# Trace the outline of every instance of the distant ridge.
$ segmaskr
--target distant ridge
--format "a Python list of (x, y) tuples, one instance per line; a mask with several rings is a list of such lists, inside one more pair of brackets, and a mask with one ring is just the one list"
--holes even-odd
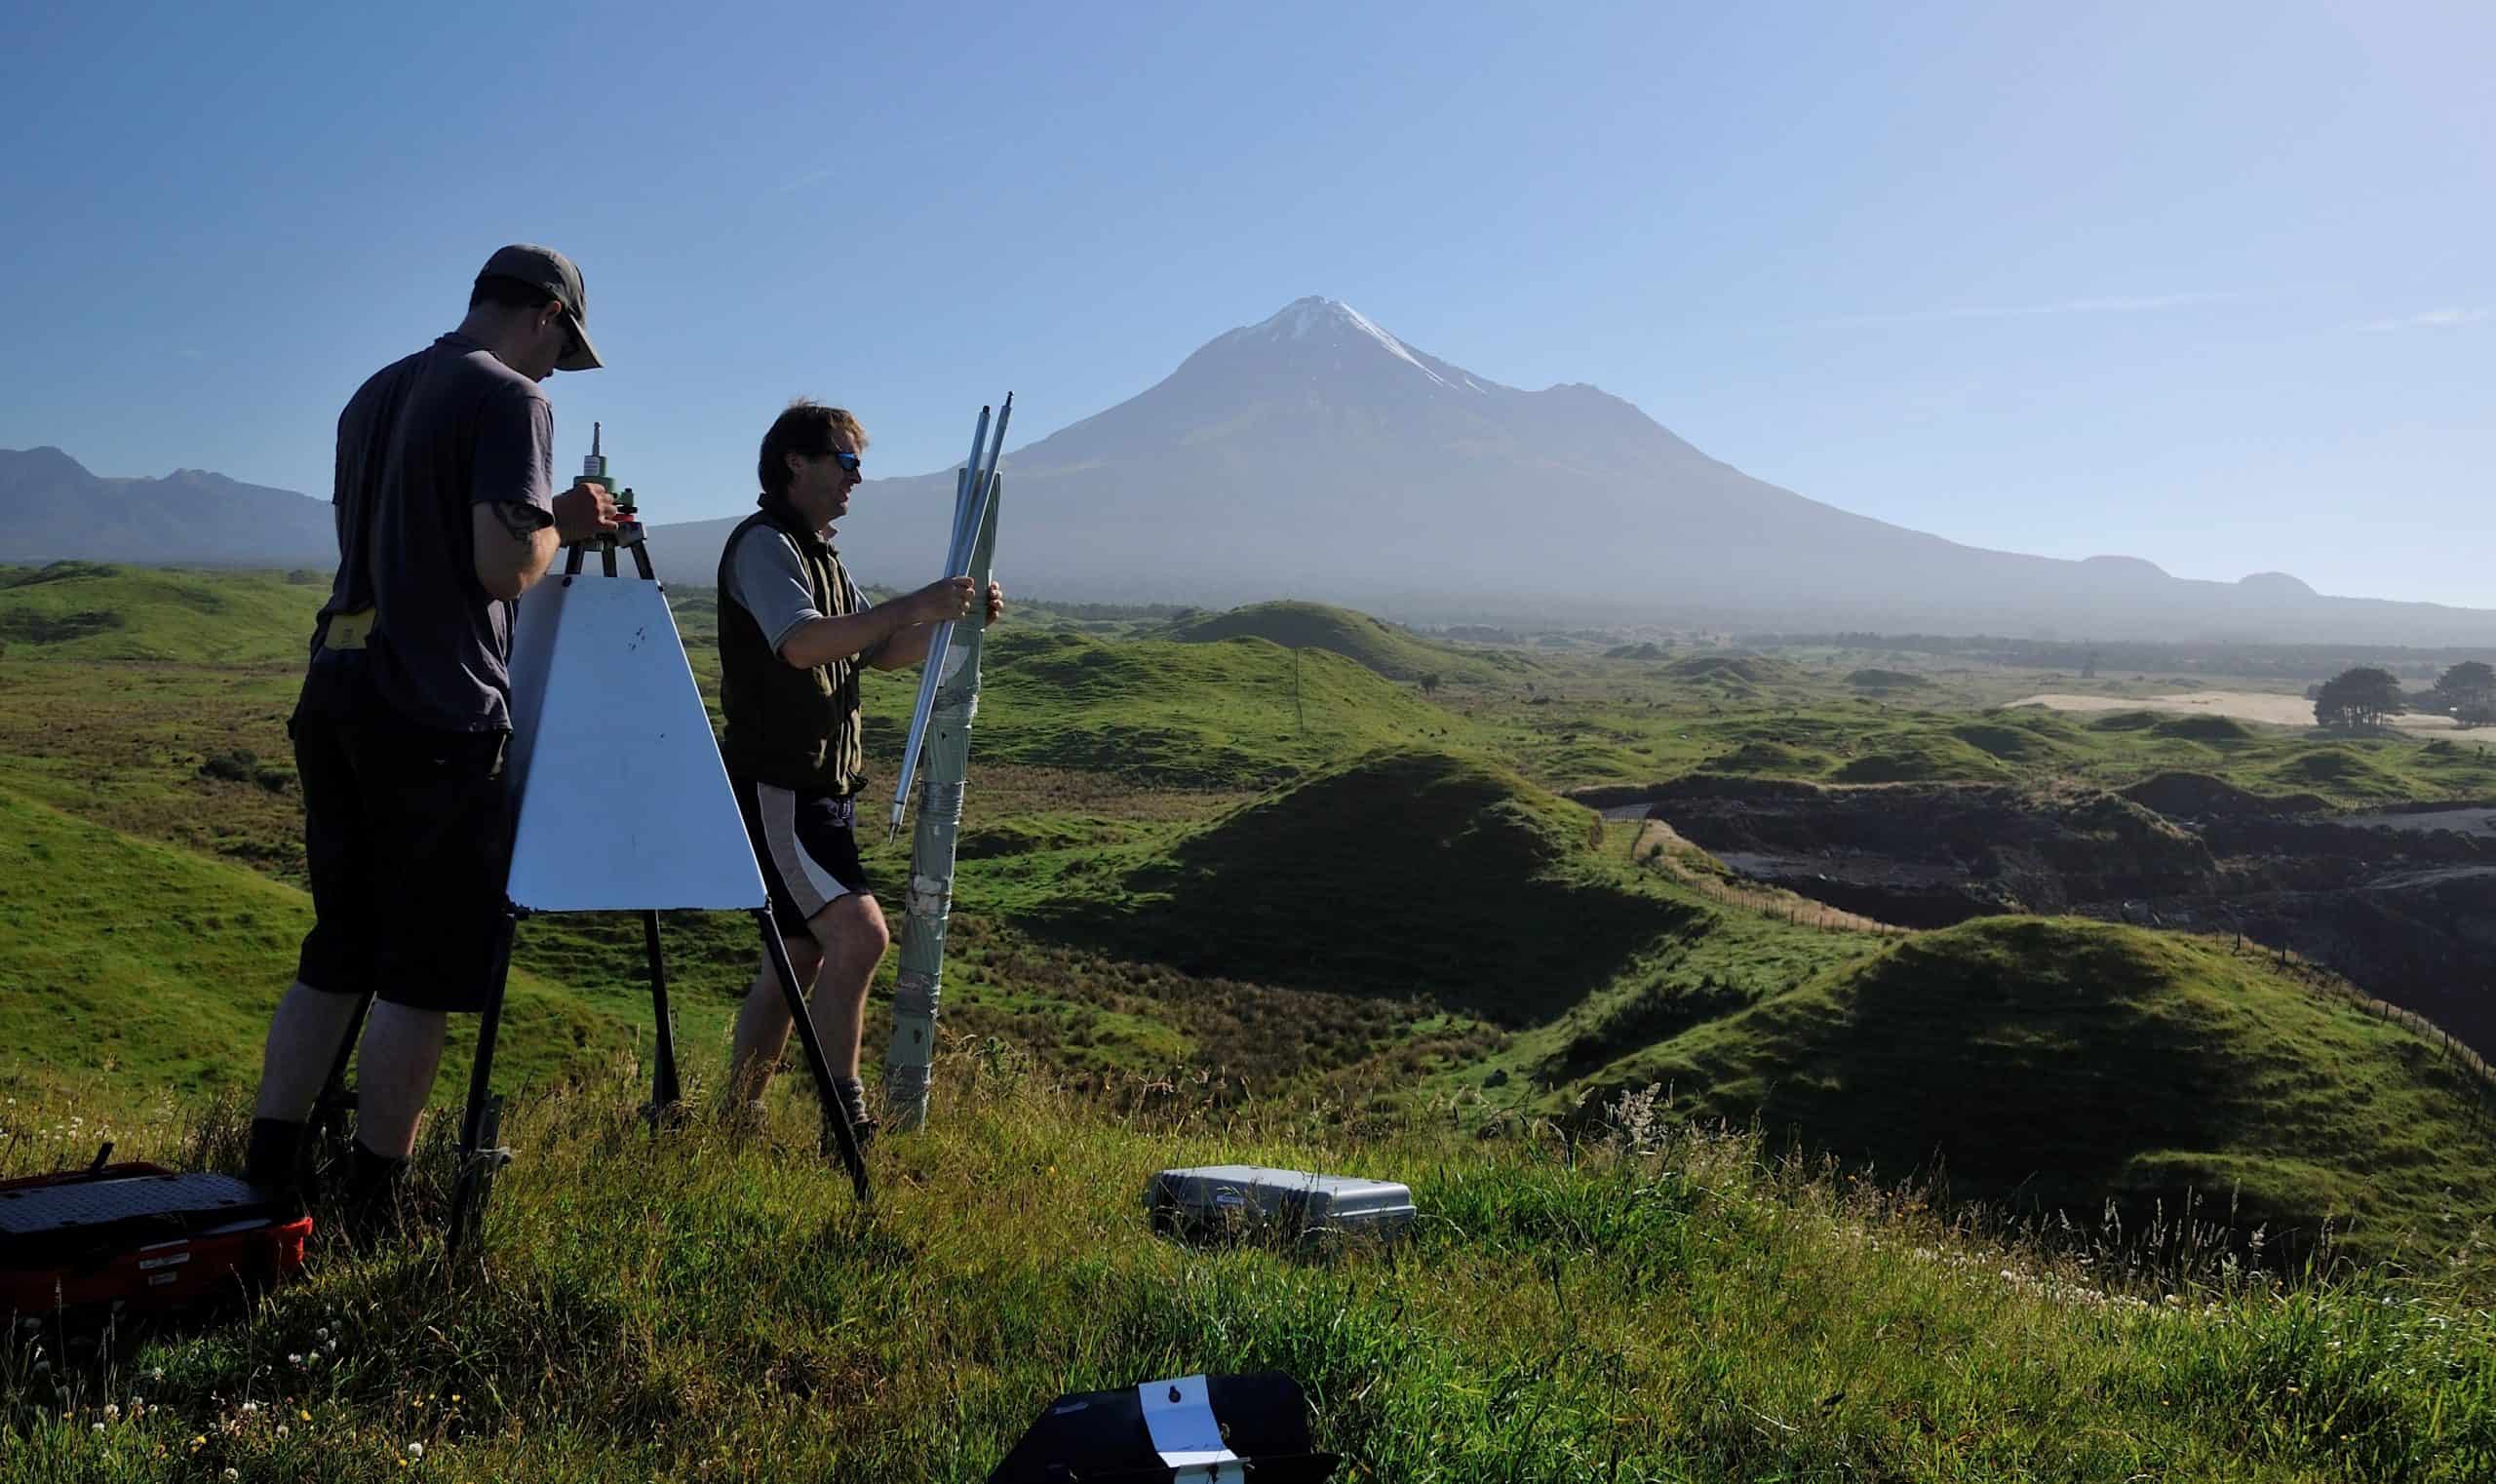
[(158, 478), (98, 477), (58, 448), (46, 446), (22, 450), (0, 449), (0, 563), (36, 564), (72, 559), (136, 564), (332, 568), (337, 559), (330, 504), (292, 491), (246, 484), (208, 471), (182, 468)]
[[(1981, 549), (1851, 513), (1758, 480), (1700, 451), (1626, 401), (1581, 382), (1530, 390), (1503, 385), (1421, 350), (1346, 303), (1313, 295), (1211, 339), (1147, 391), (1008, 454), (997, 569), (1026, 596), (1220, 607), (1292, 595), (1418, 622), (1475, 623), (1523, 615), (1565, 620), (1664, 620), (1757, 631), (1844, 631), (2080, 640), (2496, 646), (2496, 610), (2319, 595), (2294, 575), (2265, 571), (2232, 583), (2178, 578), (2134, 556), (2069, 561)], [(319, 501), (189, 469), (152, 480), (99, 480), (56, 448), (0, 453), (0, 563), (62, 559), (274, 566), (331, 562), (330, 518)], [(870, 580), (910, 586), (930, 578), (946, 541), (954, 477), (946, 471), (869, 483), (838, 538), (854, 569)], [(732, 518), (658, 527), (652, 549), (665, 577), (708, 586)]]

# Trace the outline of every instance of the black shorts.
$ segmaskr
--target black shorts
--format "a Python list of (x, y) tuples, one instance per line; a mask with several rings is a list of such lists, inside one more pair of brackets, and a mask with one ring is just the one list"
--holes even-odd
[(370, 692), (361, 655), (323, 655), (289, 724), (306, 811), (305, 839), (317, 922), (302, 944), (296, 977), (314, 990), (350, 996), (370, 992), (381, 999), (419, 1010), (480, 1012), (488, 1001), (503, 929), (511, 824), (500, 768), (507, 732), (448, 732), (411, 725)]
[(757, 782), (730, 772), (733, 790), (766, 884), (775, 923), (785, 938), (803, 939), (809, 936), (808, 922), (833, 902), (849, 895), (872, 896), (853, 830), (854, 797), (793, 790)]

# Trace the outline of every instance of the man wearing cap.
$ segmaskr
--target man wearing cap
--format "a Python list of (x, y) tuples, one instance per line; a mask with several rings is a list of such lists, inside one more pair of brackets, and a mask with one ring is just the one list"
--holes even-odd
[(315, 628), (305, 681), (290, 725), (304, 801), (306, 855), (317, 918), (268, 1034), (245, 1176), (261, 1188), (298, 1198), (304, 1124), (364, 996), (375, 998), (361, 1040), (356, 1149), (346, 1187), (351, 1220), (388, 1217), (444, 1048), (447, 1014), (483, 1009), (501, 938), (509, 824), (498, 771), (510, 724), (508, 665), (514, 602), (547, 570), (558, 546), (615, 526), (612, 498), (591, 483), (554, 493), (552, 407), (537, 384), (553, 372), (602, 366), (585, 332), (585, 293), (577, 267), (552, 249), (518, 244), (495, 252), (477, 278), (460, 328), (369, 378), (338, 418), (333, 499), (341, 561)]

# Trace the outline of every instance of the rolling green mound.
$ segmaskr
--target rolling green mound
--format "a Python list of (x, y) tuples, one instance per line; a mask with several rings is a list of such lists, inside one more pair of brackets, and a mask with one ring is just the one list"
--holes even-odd
[(1665, 666), (1663, 673), (1673, 679), (1693, 683), (1754, 686), (1802, 683), (1807, 679), (1801, 670), (1785, 660), (1763, 654), (1740, 653), (1717, 655), (1694, 655)]
[(1340, 766), (1238, 808), (1149, 854), (1124, 860), (1113, 889), (1046, 910), (1050, 925), (1128, 956), (1161, 960), (1184, 969), (1310, 989), (1424, 999), (1511, 1025), (1549, 1017), (1606, 983), (1636, 952), (1696, 917), (1696, 908), (1663, 894), (1639, 890), (1591, 849), (1599, 819), (1494, 763), (1439, 752), (1388, 751)]
[(1753, 740), (1709, 760), (1704, 765), (1704, 771), (1752, 776), (1817, 778), (1837, 761), (1826, 753), (1766, 740)]
[[(245, 869), (175, 848), (139, 841), (0, 791), (0, 1038), (12, 1073), (105, 1073), (150, 1088), (167, 1084), (184, 1090), (254, 1085), (270, 1009), (293, 977), (299, 942), (311, 919), (309, 896)], [(496, 1079), (506, 1085), (607, 1060), (635, 1042), (634, 1021), (523, 972), (515, 972), (509, 994)], [(476, 1021), (459, 1016), (438, 1097), (458, 1097)], [(637, 1023), (648, 1034), (646, 1000)]]
[(1470, 653), (1421, 640), (1359, 611), (1308, 602), (1279, 601), (1249, 605), (1172, 624), (1161, 637), (1183, 644), (1211, 644), (1239, 639), (1262, 640), (1284, 648), (1318, 649), (1341, 655), (1391, 680), (1417, 682), (1428, 676), (1481, 683), (1497, 682), (1528, 667), (1521, 657)]
[(37, 569), (12, 568), (0, 573), (0, 644), (25, 654), (91, 660), (179, 660), (215, 664), (250, 664), (302, 660), (318, 608), (328, 596), (330, 574), (213, 572), (64, 562)]
[(2309, 812), (2328, 807), (2326, 801), (2311, 794), (2277, 796), (2260, 794), (2209, 775), (2184, 770), (2164, 771), (2121, 791), (2124, 797), (2165, 816), (2195, 818)]
[(2361, 1238), (2394, 1243), (2456, 1209), (2465, 1220), (2496, 1212), (2496, 1098), (2485, 1078), (2408, 1030), (2280, 974), (2262, 954), (2236, 955), (2226, 943), (2072, 919), (1988, 918), (1919, 936), (1603, 1070), (1592, 1080), (1611, 1087), (1667, 1083), (1688, 1111), (1765, 1123), (1850, 1161), (1867, 1160), (1890, 1175), (1938, 1170), (1954, 1197), (2000, 1198), (2087, 1219), (2113, 1199), (2136, 1222), (2161, 1205), (2172, 1217), (2192, 1194), (2217, 1219), (2306, 1231), (2355, 1219)]
[(2374, 758), (2353, 747), (2323, 746), (2296, 754), (2270, 768), (2267, 776), (2290, 788), (2312, 788), (2344, 799), (2392, 801), (2408, 797), (2411, 791)]
[(2156, 736), (2217, 744), (2248, 742), (2257, 734), (2244, 723), (2229, 717), (2212, 715), (2180, 717), (2159, 722), (2150, 730)]
[(1866, 668), (1853, 671), (1845, 678), (1845, 683), (1852, 687), (1874, 690), (1930, 688), (1932, 682), (1915, 673), (1876, 668)]
[[(1465, 732), (1464, 721), (1348, 659), (1321, 650), (1297, 657), (1284, 649), (1259, 639), (1222, 644), (1102, 641), (1070, 633), (1034, 633), (1006, 627), (986, 640), (975, 758), (1101, 771), (1184, 787), (1267, 787), (1346, 756), (1386, 745)], [(896, 753), (918, 683), (916, 671), (873, 676), (867, 693), (871, 748)]]
[(2114, 732), (2147, 731), (2159, 726), (2163, 720), (2157, 713), (2141, 710), (2109, 713), (2088, 722), (2092, 730)]
[(1991, 757), (2010, 762), (2030, 763), (2051, 762), (2064, 755), (2065, 750), (2046, 738), (2023, 726), (1979, 722), (1959, 724), (1951, 728), (1951, 736)]
[(1999, 760), (1950, 733), (1906, 732), (1873, 739), (1873, 750), (1850, 760), (1832, 775), (1836, 781), (1847, 783), (1923, 782), (1927, 781), (2000, 782), (2014, 776)]

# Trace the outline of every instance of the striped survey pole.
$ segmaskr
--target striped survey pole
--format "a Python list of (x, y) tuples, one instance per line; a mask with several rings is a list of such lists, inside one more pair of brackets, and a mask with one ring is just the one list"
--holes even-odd
[(940, 669), (925, 730), (918, 776), (919, 791), (894, 1004), (894, 1030), (887, 1055), (884, 1089), (888, 1113), (896, 1130), (915, 1130), (925, 1123), (935, 1025), (939, 1012), (944, 947), (949, 918), (971, 729), (978, 703), (982, 640), (987, 620), (985, 596), (991, 577), (1000, 482), (993, 471), (985, 474), (985, 501), (974, 498), (971, 482), (981, 476), (976, 468), (963, 472), (957, 490), (963, 508), (983, 511), (970, 551), (968, 572), (974, 583), (972, 614), (952, 624), (952, 641), (927, 661)]

